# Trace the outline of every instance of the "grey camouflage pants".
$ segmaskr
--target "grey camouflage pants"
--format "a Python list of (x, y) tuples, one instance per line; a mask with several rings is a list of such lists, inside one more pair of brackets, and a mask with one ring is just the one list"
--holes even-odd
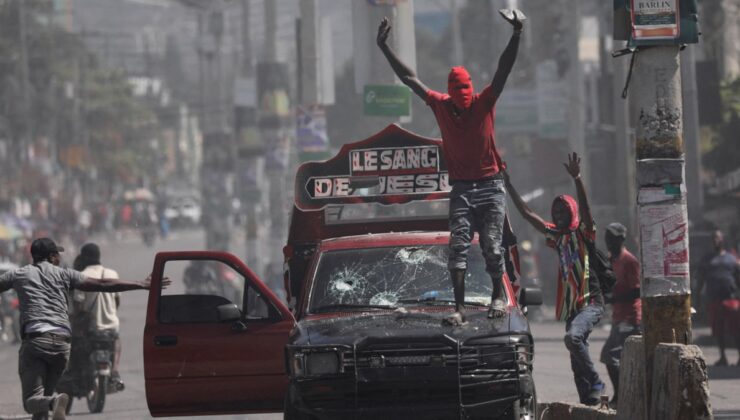
[(449, 246), (450, 250), (448, 265), (449, 270), (467, 270), (467, 259), (470, 246), (474, 233), (478, 232), (483, 256), (486, 263), (486, 269), (496, 283), (502, 277), (504, 270), (504, 264), (503, 251), (501, 246), (503, 227), (506, 209), (506, 193), (503, 179), (492, 179), (483, 181), (455, 181), (450, 195), (449, 216), (449, 226), (451, 234)]

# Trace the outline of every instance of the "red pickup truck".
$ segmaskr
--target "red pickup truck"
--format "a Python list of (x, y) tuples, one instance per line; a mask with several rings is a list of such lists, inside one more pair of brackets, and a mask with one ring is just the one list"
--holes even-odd
[[(542, 303), (539, 289), (523, 288), (517, 302), (508, 272), (504, 279), (507, 304), (506, 316), (492, 320), (486, 318), (486, 306), (490, 304), (491, 282), (479, 251), (471, 252), (466, 283), (467, 324), (460, 327), (444, 326), (441, 320), (455, 308), (446, 265), (449, 234), (447, 227), (447, 175), (438, 141), (417, 136), (393, 125), (369, 139), (345, 146), (332, 160), (303, 164), (296, 175), (295, 203), (285, 254), (285, 285), (292, 309), (271, 292), (242, 261), (228, 253), (206, 251), (159, 253), (155, 260), (144, 338), (144, 355), (147, 403), (153, 416), (272, 412), (284, 412), (285, 419), (408, 418), (494, 418), (523, 419), (536, 418), (536, 394), (531, 372), (535, 348), (523, 307)], [(170, 277), (173, 286), (161, 291), (161, 278)]]

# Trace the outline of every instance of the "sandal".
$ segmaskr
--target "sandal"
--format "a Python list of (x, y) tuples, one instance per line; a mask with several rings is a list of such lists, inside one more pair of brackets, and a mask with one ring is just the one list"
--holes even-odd
[(488, 311), (488, 318), (497, 318), (505, 316), (506, 311), (505, 309), (505, 305), (503, 301), (499, 299), (495, 299), (492, 303)]
[(443, 322), (444, 325), (458, 326), (462, 326), (468, 323), (465, 319), (465, 317), (462, 313), (458, 312), (454, 312), (454, 313), (444, 319)]

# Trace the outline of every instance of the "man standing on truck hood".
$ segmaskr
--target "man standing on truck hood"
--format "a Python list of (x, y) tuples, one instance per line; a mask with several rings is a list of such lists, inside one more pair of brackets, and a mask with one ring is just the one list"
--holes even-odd
[(431, 107), (438, 123), (443, 141), (443, 151), (452, 186), (450, 197), (449, 222), (451, 234), (448, 266), (453, 284), (456, 307), (456, 312), (445, 320), (448, 324), (459, 325), (464, 323), (465, 278), (467, 266), (467, 256), (474, 232), (478, 231), (487, 271), (492, 278), (493, 290), (489, 317), (500, 316), (504, 310), (502, 279), (504, 271), (504, 258), (501, 246), (505, 214), (506, 194), (501, 173), (503, 164), (495, 145), (494, 128), (495, 104), (502, 92), (507, 78), (514, 64), (525, 17), (520, 10), (501, 10), (501, 14), (514, 28), (511, 38), (500, 58), (497, 70), (491, 83), (480, 93), (474, 93), (471, 77), (464, 67), (452, 67), (448, 77), (448, 93), (444, 94), (430, 89), (421, 82), (413, 70), (403, 63), (387, 43), (391, 28), (387, 18), (383, 19), (378, 29), (377, 43), (399, 79)]
[[(25, 410), (33, 415), (33, 419), (43, 419), (52, 411), (52, 420), (64, 420), (69, 397), (65, 394), (55, 394), (54, 390), (69, 360), (71, 335), (67, 297), (70, 290), (116, 292), (150, 288), (150, 277), (141, 282), (102, 278), (90, 278), (75, 270), (59, 267), (60, 253), (65, 250), (49, 238), (40, 238), (33, 241), (30, 249), (33, 262), (23, 267), (7, 272), (0, 276), (0, 293), (12, 288), (16, 291), (20, 303), (22, 343), (19, 352), (19, 373), (22, 386), (23, 403)], [(163, 285), (170, 284), (165, 279)]]

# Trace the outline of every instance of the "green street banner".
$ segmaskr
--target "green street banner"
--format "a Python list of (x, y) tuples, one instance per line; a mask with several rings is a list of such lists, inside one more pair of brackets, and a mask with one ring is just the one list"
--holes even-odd
[(365, 115), (376, 116), (409, 116), (411, 108), (411, 94), (410, 89), (405, 86), (397, 85), (365, 85), (363, 97), (364, 109)]

